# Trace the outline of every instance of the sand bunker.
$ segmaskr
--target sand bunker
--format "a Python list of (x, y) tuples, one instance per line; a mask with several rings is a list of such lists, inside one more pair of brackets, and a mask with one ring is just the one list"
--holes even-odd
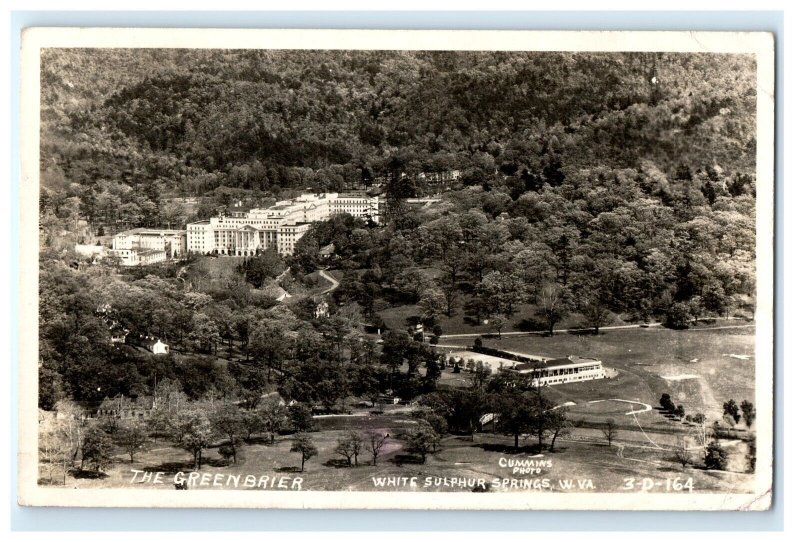
[(751, 356), (746, 355), (734, 354), (726, 354), (723, 356), (734, 358), (740, 360), (747, 360), (751, 359)]
[(662, 378), (669, 381), (680, 381), (694, 379), (699, 379), (701, 376), (690, 374), (681, 374), (669, 376), (661, 375), (661, 379)]

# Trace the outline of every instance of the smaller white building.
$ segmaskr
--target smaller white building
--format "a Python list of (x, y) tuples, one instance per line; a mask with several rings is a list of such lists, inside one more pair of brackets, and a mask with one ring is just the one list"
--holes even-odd
[(169, 346), (161, 341), (160, 339), (157, 339), (148, 346), (148, 348), (152, 353), (157, 355), (164, 354), (169, 354)]
[(158, 338), (149, 335), (127, 334), (126, 339), (126, 343), (144, 348), (156, 355), (161, 355), (168, 354), (170, 350), (169, 345), (163, 342)]
[(314, 315), (315, 319), (324, 318), (329, 317), (329, 306), (326, 301), (322, 300), (323, 301), (318, 302), (316, 306), (314, 311)]
[(124, 344), (129, 333), (128, 329), (118, 328), (110, 330), (111, 336), (111, 344)]
[(120, 259), (120, 265), (129, 266), (148, 265), (165, 261), (172, 258), (181, 258), (187, 251), (187, 232), (182, 230), (162, 230), (138, 228), (116, 234), (112, 240), (112, 249), (109, 254)]
[(118, 249), (109, 251), (112, 256), (119, 258), (120, 265), (125, 266), (134, 266), (149, 265), (167, 261), (167, 254), (164, 250), (152, 249)]

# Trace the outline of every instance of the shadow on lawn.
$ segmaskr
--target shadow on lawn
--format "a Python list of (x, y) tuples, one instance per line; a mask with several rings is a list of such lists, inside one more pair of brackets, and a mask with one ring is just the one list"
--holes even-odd
[(348, 468), (353, 466), (344, 459), (330, 459), (322, 465), (335, 468)]
[(275, 469), (274, 468), (275, 472), (288, 473), (298, 473), (300, 472), (300, 468), (296, 466), (288, 466), (284, 467), (280, 467)]
[(275, 439), (268, 436), (254, 436), (248, 439), (245, 439), (245, 443), (249, 445), (259, 445), (272, 446), (276, 443)]
[(540, 453), (541, 451), (537, 445), (522, 445), (517, 448), (515, 448), (511, 445), (495, 443), (481, 443), (475, 445), (485, 451), (489, 451), (507, 454), (521, 454)]
[[(146, 472), (163, 472), (169, 474), (174, 474), (180, 472), (186, 472), (195, 470), (195, 466), (193, 460), (189, 460), (185, 461), (179, 461), (165, 462), (159, 465), (153, 466), (145, 466), (141, 469)], [(204, 457), (200, 466), (221, 467), (228, 466), (233, 463), (225, 460), (214, 458), (208, 458)]]
[(567, 334), (575, 336), (597, 336), (604, 333), (601, 332), (595, 333), (593, 329), (576, 328), (572, 328), (567, 330)]
[(184, 461), (182, 462), (174, 461), (172, 462), (165, 462), (156, 466), (145, 466), (141, 469), (146, 472), (164, 472), (168, 474), (173, 474), (179, 472), (184, 472), (194, 470), (194, 461)]
[(398, 466), (401, 466), (405, 464), (424, 464), (423, 460), (418, 456), (413, 454), (396, 454), (389, 462), (393, 463)]
[(673, 461), (672, 463), (665, 465), (660, 466), (656, 468), (656, 471), (661, 472), (679, 473), (685, 471), (692, 470), (695, 468), (688, 464), (684, 469), (679, 462)]
[(69, 472), (73, 478), (78, 479), (103, 479), (107, 477), (107, 474), (99, 471), (83, 470), (79, 469), (75, 469)]

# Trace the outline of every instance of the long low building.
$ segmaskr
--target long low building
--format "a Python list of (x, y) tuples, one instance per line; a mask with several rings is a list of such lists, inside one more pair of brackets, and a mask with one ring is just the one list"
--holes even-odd
[(598, 359), (575, 356), (569, 356), (565, 358), (546, 359), (517, 364), (508, 370), (530, 376), (538, 385), (552, 385), (606, 378), (606, 373), (602, 366), (602, 362)]
[(309, 229), (313, 222), (325, 220), (337, 214), (346, 213), (359, 218), (367, 218), (379, 223), (381, 199), (359, 191), (358, 193), (346, 193), (304, 194), (294, 199), (281, 201), (270, 207), (251, 209), (245, 212), (230, 213), (187, 225), (187, 249), (189, 253), (241, 256), (255, 256), (260, 250), (273, 249), (283, 255), (293, 254), (297, 242)]
[(109, 251), (111, 255), (119, 259), (120, 264), (124, 266), (137, 266), (150, 265), (167, 261), (167, 254), (164, 250), (154, 249), (121, 249)]
[(479, 363), (489, 368), (493, 374), (502, 371), (509, 371), (530, 376), (537, 385), (554, 385), (606, 378), (606, 373), (603, 368), (601, 360), (576, 356), (570, 356), (562, 358), (552, 358), (495, 350), (493, 354), (465, 350), (448, 353), (448, 357), (461, 364), (462, 368), (466, 368), (470, 360), (475, 364)]

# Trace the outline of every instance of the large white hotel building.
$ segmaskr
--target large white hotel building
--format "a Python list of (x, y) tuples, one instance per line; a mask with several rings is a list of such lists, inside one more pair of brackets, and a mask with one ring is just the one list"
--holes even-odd
[(379, 221), (379, 206), (381, 198), (370, 196), (364, 192), (345, 193), (304, 194), (294, 199), (281, 201), (268, 208), (230, 213), (230, 216), (222, 216), (187, 224), (186, 250), (191, 253), (239, 256), (254, 256), (261, 250), (271, 248), (283, 255), (293, 254), (296, 243), (308, 230), (313, 222), (325, 220), (336, 214), (346, 213), (355, 217), (370, 218), (374, 221)]

